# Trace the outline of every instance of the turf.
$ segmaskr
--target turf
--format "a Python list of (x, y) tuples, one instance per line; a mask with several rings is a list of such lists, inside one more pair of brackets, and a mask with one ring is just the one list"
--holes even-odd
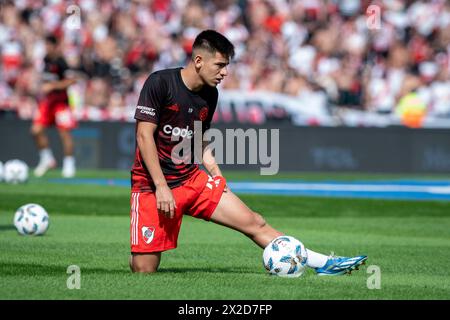
[[(0, 185), (0, 299), (201, 299), (391, 299), (450, 299), (450, 290), (448, 262), (450, 258), (450, 202), (399, 201), (244, 195), (240, 197), (253, 209), (261, 213), (271, 225), (284, 232), (300, 239), (311, 249), (326, 253), (333, 251), (339, 255), (369, 254), (368, 264), (350, 276), (334, 277), (317, 277), (311, 269), (303, 277), (292, 279), (271, 277), (266, 274), (261, 261), (262, 251), (243, 235), (217, 225), (185, 217), (181, 230), (178, 249), (164, 253), (159, 273), (151, 275), (131, 274), (128, 267), (129, 245), (129, 189), (121, 186), (63, 185), (32, 179), (28, 184), (18, 186)], [(41, 203), (50, 214), (50, 228), (43, 237), (26, 237), (18, 235), (12, 224), (13, 212), (21, 205), (30, 202)], [(81, 289), (67, 289), (67, 268), (71, 265), (78, 265), (81, 271)], [(381, 289), (369, 289), (368, 284), (372, 283), (374, 275), (366, 272), (372, 264), (381, 269)], [(127, 172), (86, 172), (79, 172), (82, 177), (127, 177)], [(285, 178), (313, 179), (314, 175), (296, 174)], [(231, 173), (244, 179), (255, 178), (251, 175)], [(358, 180), (376, 177), (372, 176), (354, 176)], [(343, 176), (327, 175), (328, 179), (339, 179)]]

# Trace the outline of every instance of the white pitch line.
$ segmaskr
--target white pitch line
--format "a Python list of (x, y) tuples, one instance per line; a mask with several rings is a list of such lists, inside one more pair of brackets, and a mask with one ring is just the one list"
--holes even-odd
[(380, 185), (358, 184), (337, 184), (315, 183), (259, 183), (236, 182), (232, 183), (229, 183), (231, 189), (236, 188), (244, 188), (254, 190), (275, 190), (298, 191), (341, 191), (364, 192), (402, 192), (421, 193), (444, 194), (450, 194), (450, 186), (429, 186), (423, 185), (419, 186), (407, 185), (392, 185), (386, 184)]
[(439, 194), (450, 194), (450, 186), (440, 186), (438, 187), (430, 187), (429, 190), (430, 193)]

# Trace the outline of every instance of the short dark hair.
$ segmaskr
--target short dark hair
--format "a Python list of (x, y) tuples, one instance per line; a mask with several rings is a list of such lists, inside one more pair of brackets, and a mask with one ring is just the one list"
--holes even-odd
[(57, 45), (58, 44), (58, 40), (56, 36), (52, 34), (50, 34), (45, 37), (45, 41), (54, 45)]
[(204, 30), (196, 37), (192, 47), (193, 52), (197, 49), (204, 49), (213, 54), (218, 52), (224, 55), (230, 59), (232, 59), (235, 53), (233, 44), (224, 36), (218, 32), (214, 30)]

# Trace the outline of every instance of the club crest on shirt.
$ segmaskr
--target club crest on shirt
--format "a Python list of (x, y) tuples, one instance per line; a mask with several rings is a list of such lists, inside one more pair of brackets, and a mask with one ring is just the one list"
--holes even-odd
[(205, 121), (207, 119), (208, 113), (208, 109), (207, 107), (203, 107), (203, 109), (202, 107), (199, 113), (199, 117), (201, 121)]
[(154, 233), (155, 229), (154, 227), (149, 227), (143, 226), (141, 230), (142, 231), (142, 235), (146, 244), (147, 244), (151, 243), (154, 237)]

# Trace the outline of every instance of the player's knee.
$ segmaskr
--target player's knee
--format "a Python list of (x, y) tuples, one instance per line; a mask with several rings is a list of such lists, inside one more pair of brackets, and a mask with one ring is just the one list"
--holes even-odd
[(158, 266), (156, 265), (146, 264), (132, 263), (130, 267), (131, 267), (132, 272), (137, 273), (156, 273), (158, 269)]
[(266, 226), (266, 222), (264, 218), (258, 213), (254, 212), (254, 227), (258, 229), (264, 228)]
[(145, 274), (155, 273), (157, 272), (157, 268), (150, 267), (144, 266), (138, 266), (140, 267), (135, 267), (132, 271), (135, 273), (147, 273)]
[(30, 131), (31, 135), (35, 136), (41, 133), (42, 133), (43, 130), (41, 130), (43, 129), (37, 126), (32, 126), (30, 129)]
[(157, 272), (159, 265), (159, 261), (150, 261), (146, 259), (133, 259), (133, 257), (130, 257), (129, 263), (131, 271), (135, 273), (153, 273)]
[(251, 221), (248, 226), (248, 227), (244, 233), (251, 238), (254, 239), (258, 237), (263, 233), (264, 233), (265, 227), (267, 225), (265, 220), (259, 213), (253, 212)]

